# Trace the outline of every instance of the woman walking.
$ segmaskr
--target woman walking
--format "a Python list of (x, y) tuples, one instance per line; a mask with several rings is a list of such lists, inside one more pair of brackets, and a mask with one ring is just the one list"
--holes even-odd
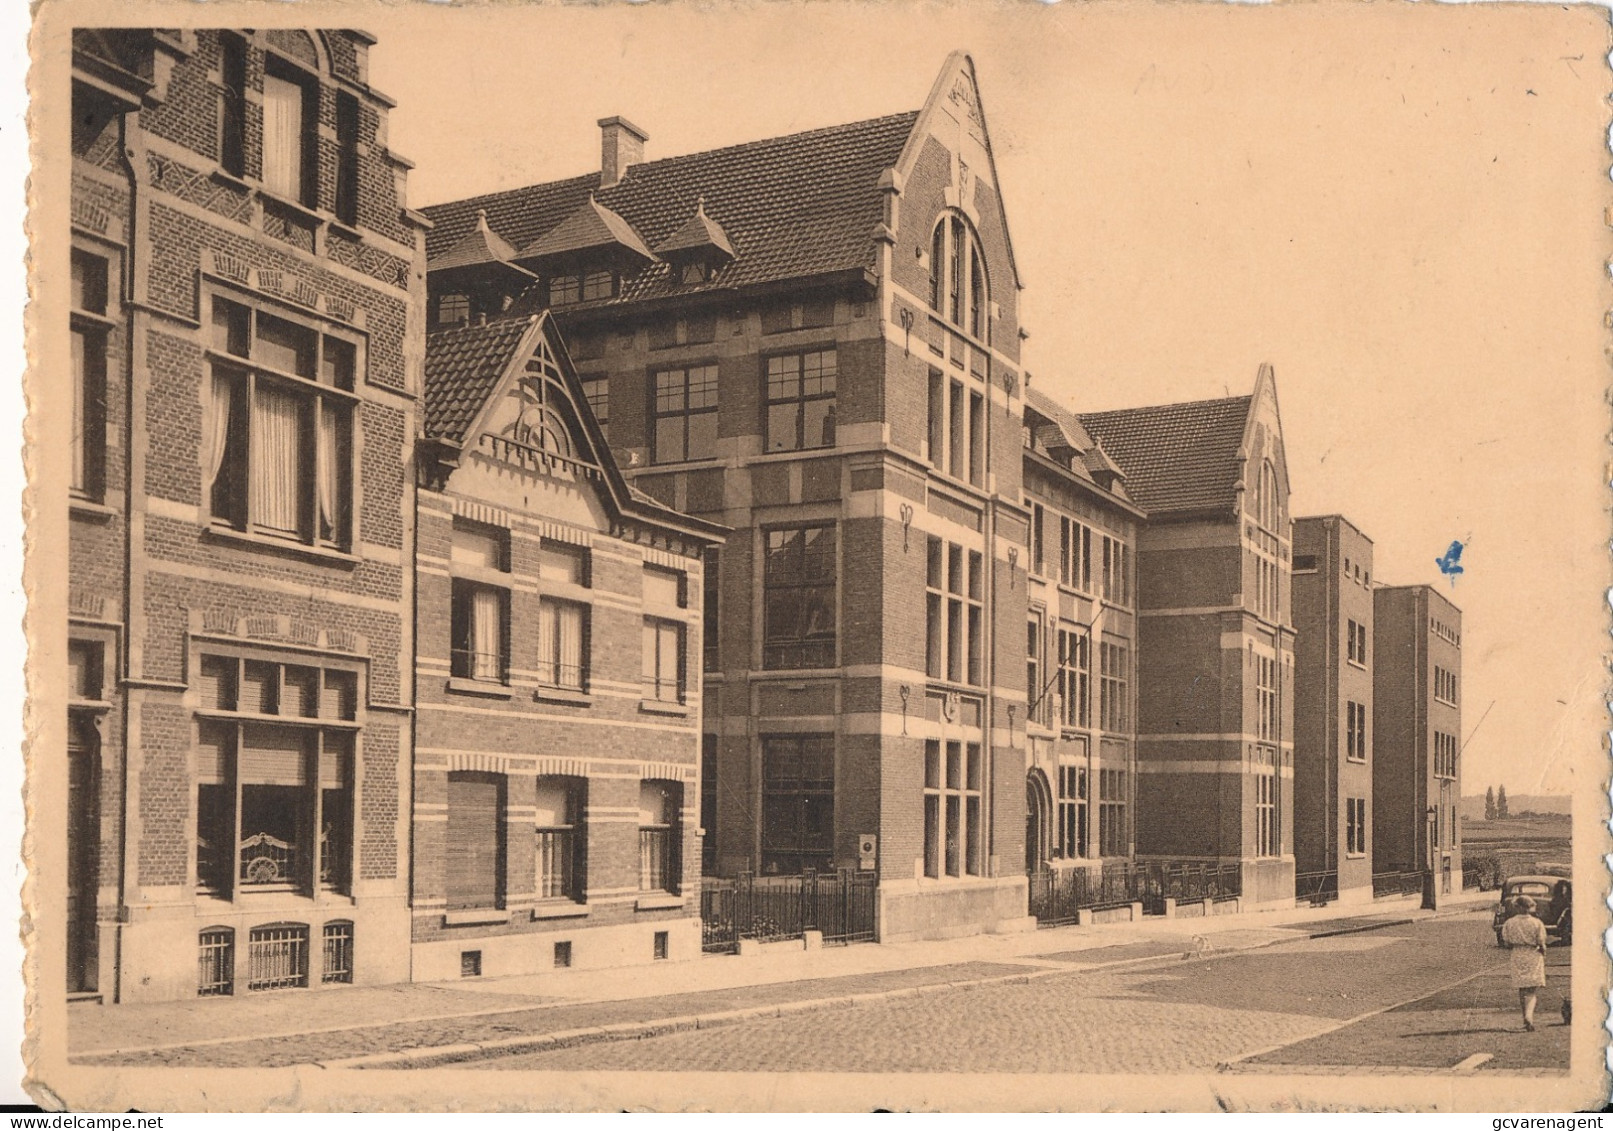
[(1513, 914), (1503, 925), (1501, 933), (1503, 943), (1510, 948), (1512, 982), (1517, 987), (1525, 1031), (1535, 1031), (1534, 1017), (1539, 989), (1545, 985), (1545, 956), (1547, 937), (1545, 926), (1534, 914), (1536, 902), (1528, 896), (1518, 896), (1513, 903)]

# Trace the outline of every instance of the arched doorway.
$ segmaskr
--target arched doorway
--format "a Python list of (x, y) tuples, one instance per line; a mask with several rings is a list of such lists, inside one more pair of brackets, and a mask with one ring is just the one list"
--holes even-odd
[(1032, 875), (1044, 870), (1051, 851), (1052, 794), (1045, 775), (1038, 769), (1032, 768), (1027, 775), (1026, 844), (1026, 874)]

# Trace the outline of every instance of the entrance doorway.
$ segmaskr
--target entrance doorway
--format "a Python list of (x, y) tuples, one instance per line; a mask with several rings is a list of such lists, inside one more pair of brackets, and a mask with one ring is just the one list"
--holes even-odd
[(74, 995), (98, 992), (98, 948), (96, 910), (99, 870), (100, 809), (99, 801), (100, 753), (99, 735), (91, 721), (81, 718), (69, 718), (67, 843), (68, 851), (67, 932), (67, 992)]
[(1051, 853), (1051, 824), (1053, 807), (1051, 791), (1045, 776), (1040, 770), (1032, 769), (1027, 776), (1026, 838), (1026, 875), (1033, 875), (1045, 869)]

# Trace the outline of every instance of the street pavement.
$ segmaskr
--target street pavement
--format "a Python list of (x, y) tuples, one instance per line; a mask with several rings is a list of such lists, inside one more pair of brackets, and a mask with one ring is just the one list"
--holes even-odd
[[(479, 1068), (908, 1071), (1138, 1072), (1204, 1070), (1291, 1072), (1302, 1066), (1424, 1065), (1442, 1069), (1478, 1058), (1478, 1071), (1566, 1067), (1567, 1028), (1519, 1034), (1515, 1000), (1481, 900), (1478, 913), (1450, 909), (1439, 919), (1399, 901), (1349, 911), (1301, 909), (1179, 921), (1157, 920), (923, 943), (785, 951), (666, 964), (652, 978), (607, 971), (580, 971), (446, 984), (300, 991), (142, 1006), (75, 1006), (69, 1013), (74, 1061), (101, 1065), (398, 1067), (450, 1063)], [(1567, 995), (1566, 949), (1555, 958), (1540, 1020), (1556, 1022), (1557, 995)]]
[[(1220, 957), (1170, 960), (1143, 970), (1073, 971), (1023, 984), (963, 989), (842, 1011), (773, 1018), (717, 1029), (469, 1062), (467, 1067), (525, 1070), (595, 1070), (1166, 1073), (1216, 1070), (1379, 1073), (1408, 1065), (1451, 1070), (1467, 1061), (1473, 1071), (1568, 1069), (1568, 1031), (1554, 1012), (1567, 988), (1567, 949), (1553, 954), (1553, 983), (1544, 996), (1537, 1033), (1523, 1033), (1504, 958), (1479, 914), (1364, 933), (1296, 941)], [(1281, 1049), (1242, 1059), (1277, 1044)]]

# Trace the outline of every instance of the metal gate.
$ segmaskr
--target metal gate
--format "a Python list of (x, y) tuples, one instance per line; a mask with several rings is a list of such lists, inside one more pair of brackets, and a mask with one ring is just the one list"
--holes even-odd
[(746, 872), (732, 878), (703, 877), (701, 895), (703, 950), (714, 954), (736, 951), (740, 940), (777, 941), (803, 937), (806, 931), (820, 931), (825, 943), (844, 944), (874, 940), (876, 882), (874, 872), (843, 869), (833, 873), (808, 872), (792, 876), (757, 876)]

